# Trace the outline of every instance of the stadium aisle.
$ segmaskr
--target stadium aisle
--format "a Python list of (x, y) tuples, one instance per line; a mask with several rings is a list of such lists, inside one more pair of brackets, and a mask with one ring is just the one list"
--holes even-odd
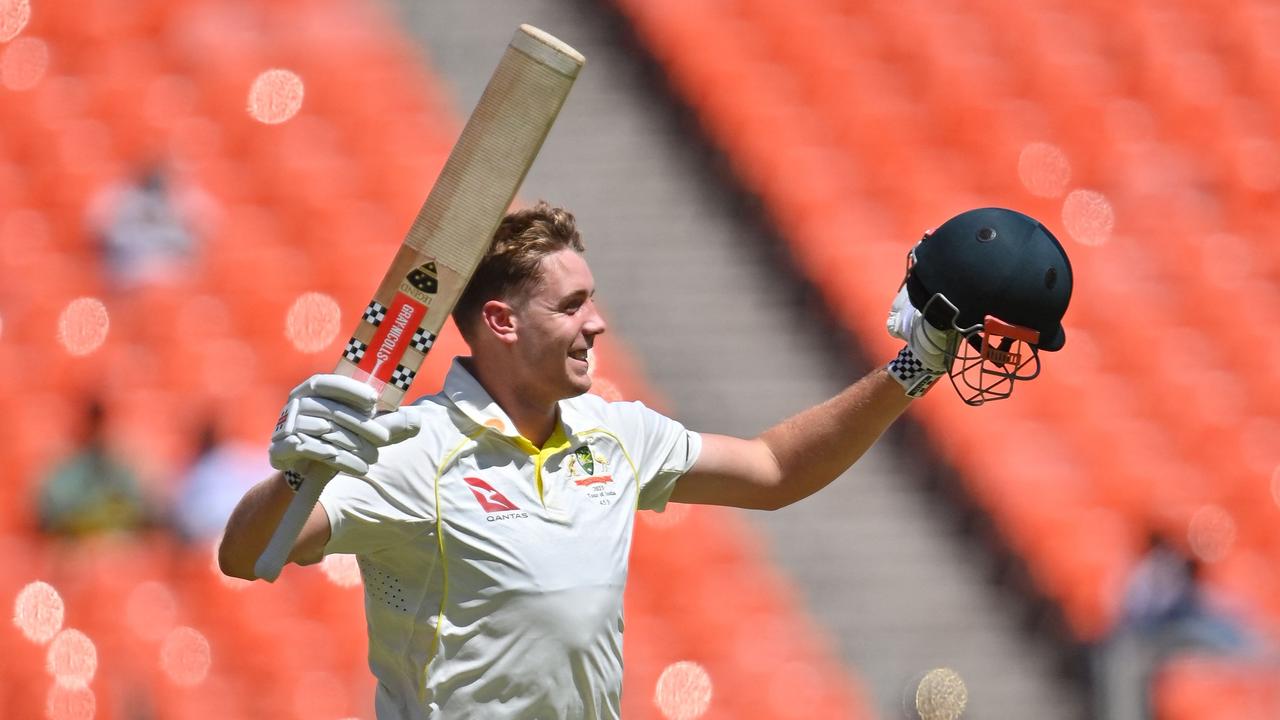
[[(669, 399), (669, 409), (696, 429), (750, 435), (792, 412), (827, 397), (858, 372), (825, 335), (827, 328), (764, 248), (768, 241), (752, 213), (719, 180), (637, 61), (620, 20), (609, 10), (588, 2), (540, 0), (475, 3), (452, 1), (400, 4), (439, 73), (453, 84), (456, 113), (462, 115), (473, 106), (491, 69), (489, 60), (519, 22), (532, 22), (567, 40), (587, 56), (588, 66), (521, 195), (565, 204), (577, 212), (611, 326), (644, 364), (644, 375)], [(968, 682), (969, 717), (1071, 719), (1084, 716), (1075, 690), (1057, 677), (1048, 651), (1021, 633), (1009, 599), (987, 584), (985, 561), (954, 528), (946, 508), (928, 495), (894, 449), (887, 445), (821, 495), (777, 513), (742, 513), (768, 541), (771, 554), (797, 585), (842, 658), (870, 688), (882, 718), (896, 718), (919, 677), (934, 667), (953, 667)], [(898, 278), (883, 278), (886, 308)], [(955, 397), (933, 397), (929, 402), (959, 402)]]

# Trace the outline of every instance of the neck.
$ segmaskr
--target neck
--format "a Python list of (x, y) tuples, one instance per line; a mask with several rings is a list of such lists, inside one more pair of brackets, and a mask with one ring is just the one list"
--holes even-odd
[(558, 418), (558, 406), (556, 401), (539, 400), (537, 392), (524, 386), (510, 370), (481, 360), (473, 356), (462, 361), (474, 377), (514, 424), (519, 434), (538, 447), (542, 447), (554, 431)]

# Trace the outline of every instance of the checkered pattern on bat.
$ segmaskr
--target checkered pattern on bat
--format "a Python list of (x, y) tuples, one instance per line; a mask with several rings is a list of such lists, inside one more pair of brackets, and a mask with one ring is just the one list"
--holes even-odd
[(371, 301), (369, 305), (364, 312), (363, 317), (364, 321), (376, 327), (384, 320), (387, 312), (387, 308), (376, 301)]
[(367, 344), (360, 341), (353, 337), (349, 340), (344, 351), (343, 356), (350, 361), (358, 364), (364, 356), (368, 348)]
[(437, 336), (420, 328), (412, 335), (411, 346), (415, 349), (425, 354), (433, 344)]
[(407, 391), (417, 372), (402, 365), (397, 365), (395, 371), (391, 374), (390, 381), (395, 386), (403, 391)]

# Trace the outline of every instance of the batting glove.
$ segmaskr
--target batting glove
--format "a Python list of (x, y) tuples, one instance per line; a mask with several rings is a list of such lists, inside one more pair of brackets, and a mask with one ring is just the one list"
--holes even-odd
[(296, 491), (304, 477), (325, 482), (340, 472), (362, 477), (378, 458), (378, 448), (401, 441), (416, 434), (420, 428), (420, 415), (402, 410), (375, 416), (378, 393), (374, 388), (348, 377), (331, 374), (318, 374), (309, 378), (293, 390), (277, 422), (269, 451), (270, 464), (284, 473), (287, 481)]
[(907, 395), (913, 397), (922, 397), (949, 368), (959, 336), (957, 332), (940, 330), (928, 322), (910, 302), (905, 285), (895, 297), (889, 313), (886, 325), (890, 336), (906, 341), (906, 345), (887, 366), (888, 373), (902, 385)]

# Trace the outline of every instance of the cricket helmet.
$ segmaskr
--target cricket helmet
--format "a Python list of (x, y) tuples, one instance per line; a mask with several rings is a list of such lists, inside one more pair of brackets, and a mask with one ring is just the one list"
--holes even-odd
[(936, 328), (957, 331), (963, 340), (946, 349), (950, 379), (964, 401), (973, 405), (1010, 396), (1015, 381), (1034, 379), (1040, 372), (1039, 351), (1058, 351), (1066, 343), (1062, 320), (1069, 304), (1073, 282), (1071, 265), (1061, 244), (1043, 224), (1024, 214), (1004, 208), (982, 208), (961, 213), (927, 234), (909, 253), (905, 284), (911, 304)]

